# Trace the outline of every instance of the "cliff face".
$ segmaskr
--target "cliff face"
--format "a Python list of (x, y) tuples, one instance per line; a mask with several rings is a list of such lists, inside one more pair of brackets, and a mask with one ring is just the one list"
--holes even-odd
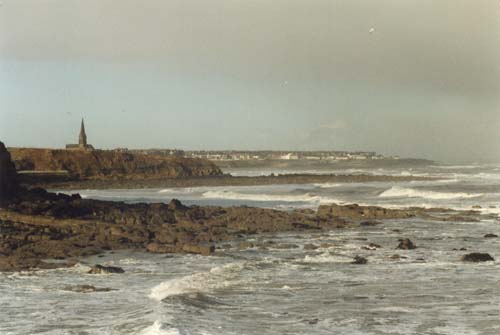
[(22, 148), (13, 148), (9, 150), (17, 170), (46, 171), (57, 171), (66, 170), (71, 175), (77, 178), (92, 178), (96, 179), (117, 178), (135, 179), (192, 177), (215, 176), (222, 175), (222, 171), (214, 164), (207, 160), (172, 157), (166, 157), (100, 150), (92, 151), (77, 151)]
[(19, 187), (17, 179), (17, 175), (15, 167), (11, 160), (10, 155), (5, 146), (3, 142), (0, 142), (0, 205), (8, 202), (16, 195), (19, 190)]

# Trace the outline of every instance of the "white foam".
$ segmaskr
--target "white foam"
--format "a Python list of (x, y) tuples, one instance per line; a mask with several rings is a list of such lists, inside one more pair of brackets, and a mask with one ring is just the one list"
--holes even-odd
[(487, 179), (491, 180), (491, 179), (495, 180), (499, 180), (500, 178), (500, 174), (494, 173), (480, 173), (473, 175), (473, 176), (480, 179)]
[(204, 188), (205, 187), (195, 188), (188, 187), (186, 188), (168, 188), (159, 190), (158, 193), (163, 194), (181, 194), (192, 193)]
[(306, 263), (345, 263), (352, 262), (352, 258), (347, 256), (337, 255), (333, 255), (327, 252), (324, 253), (316, 255), (307, 255), (303, 258), (303, 262)]
[(338, 200), (333, 198), (319, 196), (307, 193), (301, 195), (271, 194), (259, 194), (243, 193), (224, 190), (219, 191), (208, 191), (203, 193), (201, 197), (212, 199), (242, 200), (251, 201), (263, 201), (292, 202), (302, 202), (323, 203), (327, 203), (338, 202)]
[(342, 186), (341, 184), (337, 183), (314, 183), (313, 186), (321, 188), (333, 188), (337, 187)]
[(458, 193), (446, 192), (438, 192), (434, 191), (418, 190), (410, 188), (405, 188), (397, 186), (394, 186), (380, 194), (379, 197), (386, 198), (404, 197), (413, 198), (417, 197), (435, 200), (444, 199), (457, 199), (474, 198), (483, 196), (483, 194), (477, 193), (464, 193), (456, 192)]
[(196, 273), (182, 277), (170, 279), (161, 283), (152, 289), (149, 297), (156, 300), (160, 301), (170, 296), (180, 295), (194, 293), (203, 293), (229, 286), (233, 283), (232, 281), (243, 267), (243, 263), (233, 263), (222, 266), (215, 267), (208, 271)]
[(158, 320), (154, 322), (154, 324), (147, 328), (143, 330), (140, 334), (143, 335), (181, 335), (180, 331), (176, 328), (169, 327), (165, 326)]
[(433, 165), (429, 167), (431, 167), (441, 169), (472, 169), (481, 167), (481, 165)]

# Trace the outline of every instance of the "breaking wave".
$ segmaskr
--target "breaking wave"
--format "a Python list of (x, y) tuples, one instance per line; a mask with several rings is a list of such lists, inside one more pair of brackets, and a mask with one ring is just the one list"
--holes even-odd
[(394, 186), (389, 189), (381, 193), (378, 197), (387, 198), (404, 197), (413, 198), (417, 197), (435, 200), (446, 199), (459, 199), (474, 198), (483, 196), (483, 194), (477, 193), (464, 193), (456, 192), (458, 193), (446, 192), (439, 192), (433, 191), (419, 190)]
[(204, 293), (230, 286), (235, 283), (234, 280), (243, 268), (244, 264), (242, 263), (232, 263), (223, 266), (215, 267), (206, 272), (200, 272), (185, 276), (168, 280), (161, 283), (152, 289), (149, 297), (155, 300), (160, 301), (168, 297), (186, 294), (200, 293)]
[(308, 193), (300, 195), (293, 195), (263, 194), (258, 194), (242, 193), (224, 190), (222, 191), (208, 191), (203, 193), (202, 197), (206, 198), (215, 199), (240, 200), (253, 201), (259, 201), (263, 202), (267, 201), (284, 202), (302, 202), (325, 203), (338, 202), (338, 200), (333, 198), (328, 197), (324, 197)]

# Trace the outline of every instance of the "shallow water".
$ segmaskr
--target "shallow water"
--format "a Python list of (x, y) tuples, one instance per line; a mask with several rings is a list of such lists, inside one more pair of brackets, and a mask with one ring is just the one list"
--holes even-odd
[[(500, 220), (490, 219), (475, 223), (457, 222), (437, 222), (414, 219), (410, 220), (389, 220), (378, 226), (319, 233), (301, 233), (255, 236), (251, 241), (258, 245), (267, 242), (267, 248), (218, 250), (215, 256), (176, 255), (170, 256), (130, 252), (110, 253), (85, 259), (76, 268), (0, 274), (0, 334), (371, 334), (500, 334), (500, 238), (483, 238), (486, 233), (500, 234)], [(240, 188), (211, 188), (152, 190), (82, 191), (88, 197), (120, 199), (130, 201), (169, 201), (174, 195), (189, 203), (218, 204), (229, 205), (241, 203), (280, 208), (313, 207), (327, 198), (347, 202), (370, 203), (397, 206), (424, 203), (435, 206), (471, 208), (476, 203), (485, 211), (496, 211), (487, 207), (497, 204), (500, 180), (478, 174), (492, 172), (467, 168), (458, 172), (450, 168), (442, 173), (454, 178), (447, 181), (392, 184), (378, 183), (340, 185), (295, 185)], [(89, 275), (87, 264), (100, 263), (123, 267), (127, 273), (115, 275)], [(497, 261), (470, 265), (459, 260), (462, 254), (476, 251), (490, 253)], [(108, 292), (79, 293), (66, 290), (68, 285), (87, 284), (115, 290)], [(409, 238), (417, 244), (417, 250), (396, 250), (399, 238)], [(368, 265), (349, 264), (356, 254), (368, 258)], [(303, 249), (304, 244), (326, 245), (313, 251)], [(370, 242), (382, 245), (378, 250), (363, 250)], [(289, 245), (287, 249), (278, 248), (281, 243)], [(230, 195), (216, 198), (214, 194)], [(467, 251), (452, 250), (467, 247)]]
[[(500, 330), (500, 270), (499, 263), (467, 264), (458, 261), (464, 252), (452, 250), (464, 247), (471, 251), (489, 252), (498, 257), (500, 239), (483, 239), (485, 233), (500, 233), (499, 222), (463, 223), (443, 223), (414, 220), (405, 222), (387, 221), (384, 225), (358, 230), (341, 230), (318, 234), (288, 234), (257, 236), (254, 241), (295, 244), (298, 248), (261, 250), (257, 249), (220, 251), (213, 257), (186, 255), (167, 256), (125, 252), (90, 258), (83, 261), (119, 265), (127, 271), (122, 275), (88, 275), (84, 263), (76, 268), (0, 275), (0, 330), (3, 334), (302, 334), (498, 334)], [(66, 285), (86, 284), (117, 289), (110, 292), (80, 293), (65, 291)], [(409, 237), (418, 245), (418, 249), (409, 251), (395, 250), (400, 237)], [(303, 250), (303, 245), (308, 243), (333, 245), (312, 251)], [(368, 258), (368, 265), (349, 264), (357, 254)], [(361, 249), (369, 243), (377, 243), (383, 247), (373, 251)], [(389, 258), (396, 253), (405, 258), (397, 260)]]
[[(282, 209), (305, 208), (317, 208), (320, 204), (337, 203), (354, 203), (395, 207), (419, 206), (424, 207), (440, 207), (469, 210), (478, 205), (482, 206), (480, 210), (485, 213), (500, 213), (500, 167), (495, 165), (458, 167), (450, 166), (407, 169), (365, 169), (361, 173), (372, 174), (399, 175), (424, 175), (443, 179), (432, 181), (346, 183), (329, 183), (290, 185), (236, 186), (149, 189), (109, 190), (72, 190), (86, 197), (107, 200), (120, 200), (130, 202), (168, 202), (171, 198), (176, 198), (187, 204), (231, 206), (238, 205), (247, 205)], [(241, 171), (240, 174), (256, 175), (256, 171)], [(344, 173), (349, 171), (326, 170), (327, 172)], [(313, 172), (326, 172), (322, 170)]]

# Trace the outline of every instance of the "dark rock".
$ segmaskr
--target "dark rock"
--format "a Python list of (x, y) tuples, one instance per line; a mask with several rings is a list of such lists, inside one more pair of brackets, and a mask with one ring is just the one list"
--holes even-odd
[(417, 247), (410, 239), (404, 238), (406, 239), (400, 239), (399, 242), (400, 242), (397, 248), (399, 249), (408, 250), (416, 249)]
[(80, 293), (84, 293), (103, 292), (107, 292), (115, 290), (116, 289), (106, 288), (98, 288), (94, 286), (90, 285), (82, 284), (84, 285), (66, 286), (62, 290)]
[(416, 216), (415, 211), (411, 210), (388, 209), (376, 206), (360, 206), (356, 204), (344, 205), (330, 204), (332, 205), (321, 205), (318, 209), (318, 216), (325, 218), (332, 217), (336, 217), (359, 220), (360, 219), (372, 220), (377, 219), (399, 219), (408, 218)]
[(10, 153), (7, 150), (3, 142), (0, 142), (0, 206), (5, 205), (11, 202), (16, 196), (20, 190), (17, 173), (14, 165), (11, 159)]
[(189, 207), (184, 206), (178, 199), (172, 199), (168, 205), (168, 208), (172, 210), (178, 210), (182, 211), (187, 209)]
[(360, 223), (360, 226), (374, 226), (383, 224), (382, 222), (373, 220), (369, 220), (371, 221), (364, 221)]
[(315, 319), (306, 319), (302, 321), (305, 322), (311, 325), (314, 325), (318, 323), (319, 321), (319, 319), (317, 318), (313, 318)]
[(498, 236), (498, 235), (490, 233), (486, 234), (485, 233), (484, 238), (497, 238)]
[(109, 266), (104, 266), (97, 264), (93, 266), (92, 266), (90, 270), (87, 272), (90, 274), (117, 274), (126, 272), (121, 268), (119, 267)]
[(352, 260), (351, 264), (356, 264), (363, 265), (368, 263), (367, 259), (363, 257), (359, 256), (355, 256), (353, 262)]
[(494, 261), (494, 258), (490, 255), (487, 253), (469, 253), (471, 254), (467, 254), (462, 257), (461, 260), (465, 262), (479, 262)]

